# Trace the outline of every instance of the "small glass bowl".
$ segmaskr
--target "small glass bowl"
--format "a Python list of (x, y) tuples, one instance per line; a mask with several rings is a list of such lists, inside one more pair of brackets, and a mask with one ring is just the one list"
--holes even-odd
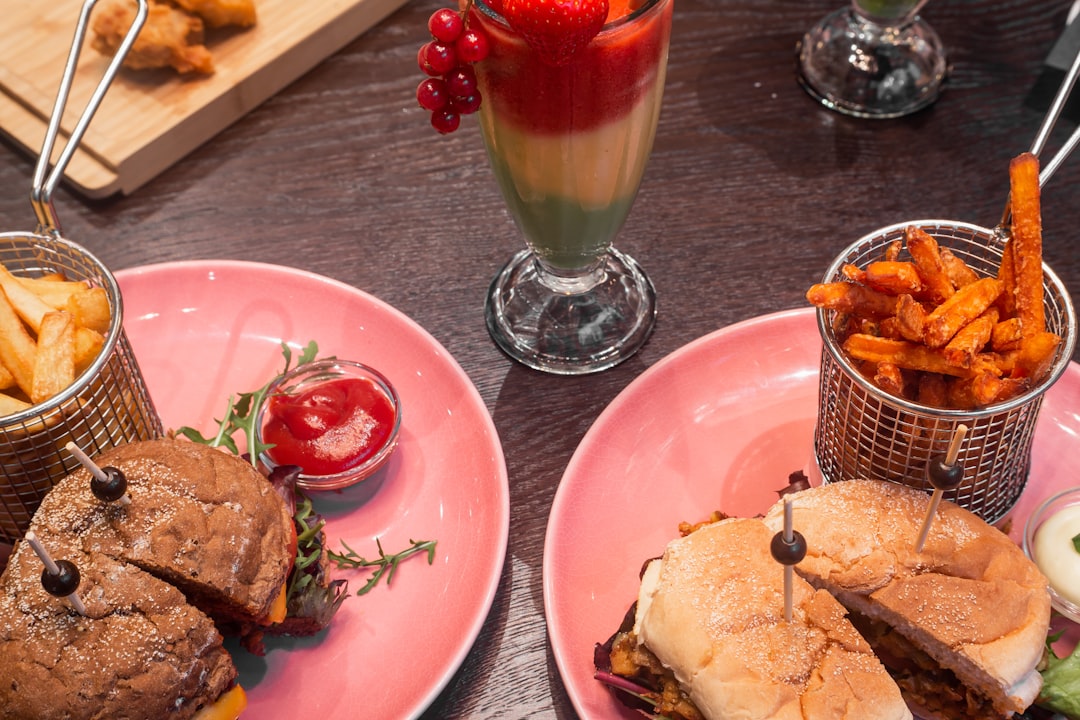
[[(367, 379), (386, 396), (393, 410), (393, 424), (390, 432), (383, 444), (361, 464), (335, 474), (317, 475), (301, 472), (297, 481), (299, 487), (306, 490), (338, 490), (360, 483), (382, 468), (396, 448), (402, 416), (401, 401), (395, 389), (386, 377), (374, 369), (358, 362), (333, 358), (328, 358), (303, 364), (284, 374), (272, 382), (259, 410), (257, 421), (258, 438), (261, 444), (266, 411), (271, 397), (276, 394), (301, 392), (327, 381), (343, 377)], [(259, 460), (271, 471), (277, 465), (267, 452), (262, 452)]]
[[(1059, 492), (1043, 501), (1031, 514), (1025, 524), (1023, 540), (1024, 553), (1038, 565), (1039, 561), (1035, 539), (1038, 530), (1054, 515), (1067, 508), (1080, 505), (1080, 487), (1076, 487)], [(1080, 606), (1061, 595), (1054, 587), (1051, 579), (1050, 589), (1051, 601), (1053, 608), (1072, 621), (1080, 623)], [(1067, 552), (1072, 551), (1071, 547), (1062, 549)]]

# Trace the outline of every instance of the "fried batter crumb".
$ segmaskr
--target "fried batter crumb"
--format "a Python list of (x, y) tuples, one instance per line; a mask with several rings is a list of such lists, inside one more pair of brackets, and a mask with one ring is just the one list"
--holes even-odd
[[(124, 61), (124, 66), (133, 69), (149, 69), (170, 67), (183, 74), (189, 73), (210, 74), (214, 72), (213, 58), (204, 44), (204, 28), (202, 20), (168, 4), (151, 1), (147, 19)], [(136, 14), (135, 6), (127, 0), (109, 0), (96, 11), (92, 26), (94, 37), (92, 43), (94, 48), (106, 55), (115, 55)]]

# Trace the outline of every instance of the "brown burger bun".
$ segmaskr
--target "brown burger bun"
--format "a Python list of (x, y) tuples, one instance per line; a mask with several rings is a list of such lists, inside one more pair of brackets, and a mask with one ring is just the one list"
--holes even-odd
[(136, 566), (180, 588), (194, 604), (221, 623), (259, 623), (265, 619), (279, 596), (295, 560), (295, 531), (290, 511), (266, 478), (241, 457), (179, 438), (128, 443), (93, 458), (100, 467), (113, 466), (125, 473), (130, 504), (103, 501), (92, 495), (90, 470), (80, 468), (59, 482), (46, 496), (33, 518), (31, 527), (40, 537), (62, 539), (88, 552), (101, 553)]
[(0, 720), (26, 720), (30, 718), (64, 718), (68, 720), (96, 720), (102, 718), (191, 718), (202, 707), (210, 704), (233, 685), (237, 672), (213, 623), (207, 616), (189, 604), (179, 590), (138, 569), (102, 555), (88, 555), (50, 538), (46, 548), (55, 559), (68, 559), (78, 567), (81, 577), (78, 593), (86, 608), (86, 617), (77, 614), (66, 600), (47, 594), (40, 583), (43, 565), (27, 542), (19, 541), (0, 582)]
[[(816, 587), (827, 590), (852, 611), (873, 621), (887, 624), (941, 666), (953, 672), (963, 685), (988, 698), (999, 717), (1023, 711), (1036, 699), (1042, 679), (1035, 669), (1043, 655), (1050, 614), (1047, 580), (1011, 539), (973, 514), (949, 502), (942, 502), (931, 524), (923, 552), (914, 549), (930, 500), (928, 494), (906, 486), (882, 481), (856, 480), (829, 484), (792, 494), (794, 526), (805, 537), (809, 552), (795, 570)], [(783, 527), (783, 503), (777, 503), (765, 516), (765, 523), (773, 530)], [(913, 693), (904, 688), (911, 704), (937, 713), (922, 690)]]
[(862, 720), (900, 720), (912, 718), (897, 689), (868, 645), (845, 618), (845, 610), (829, 595), (794, 577), (792, 623), (785, 622), (783, 568), (769, 553), (774, 533), (758, 519), (729, 519), (705, 526), (669, 544), (662, 558), (650, 564), (642, 578), (634, 630), (639, 640), (672, 671), (699, 710), (708, 718), (801, 720), (815, 718)]

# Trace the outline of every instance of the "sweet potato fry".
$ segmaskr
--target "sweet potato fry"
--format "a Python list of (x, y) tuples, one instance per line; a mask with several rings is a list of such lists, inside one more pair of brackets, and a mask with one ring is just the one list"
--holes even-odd
[(927, 314), (924, 307), (910, 295), (899, 295), (896, 312), (896, 316), (899, 332), (902, 337), (913, 342), (922, 342), (924, 336)]
[(1015, 316), (1015, 289), (1016, 279), (1013, 258), (1013, 241), (1010, 237), (1004, 248), (997, 276), (1002, 285), (1002, 292), (996, 303), (1003, 318), (1010, 318)]
[(1039, 383), (1049, 371), (1054, 359), (1057, 348), (1062, 340), (1058, 335), (1048, 332), (1044, 332), (1033, 335), (1024, 336), (1015, 357), (1015, 363), (1010, 375), (1015, 378), (1029, 379), (1033, 383)]
[(901, 370), (897, 365), (887, 362), (879, 362), (876, 367), (875, 373), (873, 378), (876, 385), (887, 392), (899, 397), (906, 397), (905, 384), (905, 380)]
[(948, 248), (941, 247), (939, 250), (941, 259), (948, 277), (950, 281), (955, 288), (959, 288), (972, 283), (979, 279), (979, 275), (960, 258), (958, 257)]
[(997, 322), (994, 326), (991, 336), (990, 346), (993, 351), (999, 352), (1003, 352), (1017, 348), (1021, 340), (1021, 327), (1019, 318), (1012, 317)]
[(883, 338), (861, 334), (852, 334), (843, 344), (843, 349), (853, 358), (880, 363), (891, 363), (901, 368), (919, 371), (933, 372), (956, 376), (967, 376), (971, 374), (969, 370), (950, 364), (939, 351), (933, 350), (923, 345), (906, 341)]
[(1011, 196), (1012, 226), (1011, 230), (1012, 260), (1016, 277), (1014, 296), (1016, 316), (1020, 318), (1022, 331), (1025, 338), (1045, 332), (1046, 328), (1043, 300), (1042, 256), (1042, 229), (1040, 205), (1039, 166), (1038, 159), (1029, 153), (1023, 153), (1012, 160), (1009, 167)]
[(992, 304), (1001, 293), (1002, 285), (996, 278), (983, 278), (958, 290), (947, 300), (938, 305), (927, 317), (924, 336), (927, 346), (934, 348), (943, 347), (960, 329), (980, 315)]
[(916, 401), (925, 406), (942, 408), (947, 406), (948, 401), (946, 380), (944, 375), (936, 373), (923, 373), (919, 375)]
[(973, 409), (987, 406), (996, 402), (1002, 389), (1002, 380), (991, 373), (977, 373), (969, 377), (952, 379), (948, 384), (948, 407), (955, 409)]
[(817, 307), (864, 316), (882, 318), (895, 314), (897, 298), (873, 290), (865, 286), (850, 282), (839, 281), (812, 285), (806, 295), (808, 301)]
[(909, 262), (895, 261), (877, 261), (869, 264), (866, 269), (864, 282), (873, 289), (893, 295), (908, 294), (917, 294), (923, 290), (922, 280), (915, 265)]
[(905, 229), (905, 237), (907, 248), (926, 288), (929, 298), (935, 302), (941, 302), (951, 297), (955, 290), (946, 272), (937, 241), (922, 229), (916, 226), (911, 226)]
[(960, 329), (943, 349), (943, 354), (949, 362), (964, 368), (970, 368), (976, 355), (982, 351), (990, 340), (992, 332), (998, 317), (998, 312), (995, 307), (990, 307), (983, 314)]
[(898, 240), (893, 240), (885, 249), (882, 260), (887, 261), (897, 261), (901, 254), (903, 247), (902, 241)]
[(71, 315), (63, 311), (53, 311), (46, 314), (42, 320), (38, 338), (30, 397), (34, 403), (39, 403), (52, 397), (66, 388), (74, 381), (75, 372), (74, 353), (75, 324)]

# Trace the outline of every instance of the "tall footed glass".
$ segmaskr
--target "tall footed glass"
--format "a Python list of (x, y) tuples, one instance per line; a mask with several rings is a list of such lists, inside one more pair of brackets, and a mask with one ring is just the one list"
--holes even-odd
[(850, 4), (824, 17), (805, 34), (798, 46), (798, 78), (804, 89), (826, 106), (839, 112), (860, 117), (889, 119), (906, 115), (930, 105), (940, 94), (947, 70), (946, 55), (938, 35), (918, 13), (928, 0), (850, 0)]
[(475, 0), (470, 22), (479, 22), (490, 41), (490, 54), (476, 68), (481, 95), (480, 122), (489, 160), (510, 212), (527, 245), (496, 274), (487, 296), (485, 314), (490, 334), (505, 353), (527, 366), (557, 374), (582, 374), (604, 370), (633, 355), (651, 333), (656, 313), (655, 289), (636, 261), (612, 246), (634, 202), (653, 143), (663, 95), (673, 0), (645, 0), (626, 9), (629, 14), (609, 22), (568, 64), (556, 66), (543, 61), (484, 0)]

